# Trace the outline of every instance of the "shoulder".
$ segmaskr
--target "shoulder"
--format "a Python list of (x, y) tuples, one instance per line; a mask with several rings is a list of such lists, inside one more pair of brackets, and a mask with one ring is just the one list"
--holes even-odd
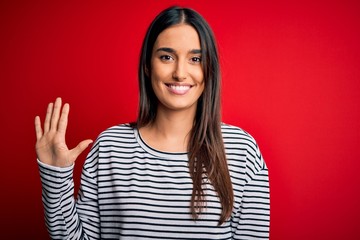
[(125, 123), (121, 124), (110, 127), (102, 132), (100, 134), (98, 138), (100, 141), (105, 139), (108, 138), (112, 138), (131, 137), (129, 138), (133, 137), (134, 133), (134, 127), (129, 123)]
[(257, 144), (254, 138), (247, 132), (241, 128), (239, 127), (223, 123), (222, 122), (221, 127), (222, 134), (224, 141), (225, 144), (242, 144), (247, 146), (251, 148), (256, 148)]
[(236, 126), (231, 125), (222, 123), (221, 127), (225, 150), (229, 156), (236, 151), (239, 155), (245, 157), (246, 167), (250, 172), (255, 173), (260, 171), (266, 168), (266, 165), (264, 161), (258, 145), (254, 137), (244, 130)]
[(100, 133), (92, 147), (88, 155), (84, 165), (84, 169), (89, 173), (91, 173), (92, 177), (95, 178), (97, 174), (98, 166), (100, 157), (104, 159), (110, 159), (113, 151), (118, 151), (122, 152), (122, 149), (127, 148), (130, 144), (134, 145), (135, 140), (134, 133), (134, 129), (131, 124), (127, 123), (123, 124), (120, 124), (109, 128)]
[(129, 123), (124, 123), (122, 124), (116, 125), (108, 128), (99, 134), (94, 145), (98, 145), (98, 147), (111, 144), (111, 145), (119, 143), (119, 144), (123, 143), (127, 143), (134, 142), (136, 138), (134, 133), (135, 129), (133, 125)]

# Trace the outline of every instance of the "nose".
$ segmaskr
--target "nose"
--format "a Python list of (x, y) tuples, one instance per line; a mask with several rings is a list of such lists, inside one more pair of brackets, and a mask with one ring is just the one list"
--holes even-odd
[(185, 61), (178, 61), (174, 70), (173, 75), (172, 77), (177, 81), (182, 81), (186, 80), (188, 75)]

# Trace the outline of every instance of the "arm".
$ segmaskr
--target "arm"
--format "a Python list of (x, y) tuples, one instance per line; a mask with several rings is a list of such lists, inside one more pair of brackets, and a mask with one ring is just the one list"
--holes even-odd
[(79, 218), (76, 213), (76, 204), (73, 196), (74, 192), (74, 186), (72, 177), (73, 173), (73, 166), (65, 168), (53, 167), (46, 165), (39, 161), (38, 161), (42, 186), (42, 198), (45, 214), (45, 222), (51, 239), (75, 239), (76, 230), (76, 226), (79, 225)]
[[(74, 192), (74, 187), (72, 175), (73, 171), (74, 161), (92, 141), (90, 140), (85, 140), (79, 143), (78, 146), (70, 150), (65, 143), (65, 134), (67, 126), (69, 109), (69, 105), (65, 104), (61, 110), (62, 103), (59, 97), (54, 103), (49, 103), (44, 124), (44, 131), (41, 127), (40, 117), (35, 117), (35, 128), (37, 141), (36, 148), (38, 159), (43, 190), (43, 200), (45, 211), (45, 219), (51, 237), (55, 239), (91, 239), (85, 234), (85, 230), (89, 230), (94, 238), (98, 237), (98, 230), (94, 230), (93, 227), (98, 220), (91, 222), (84, 210), (90, 205), (97, 206), (96, 194), (89, 195), (84, 193), (87, 186), (96, 189), (93, 187), (96, 183), (95, 179), (87, 170), (84, 166), (82, 177), (82, 182), (79, 194), (79, 199), (77, 205), (73, 196)], [(91, 156), (96, 156), (96, 154), (88, 154)]]
[(270, 197), (269, 190), (268, 171), (266, 167), (255, 174), (251, 180), (246, 184), (244, 189), (242, 201), (240, 208), (237, 213), (237, 220), (239, 221), (235, 230), (234, 239), (269, 239), (270, 211)]
[(68, 121), (68, 116), (70, 108), (69, 104), (65, 104), (62, 109), (62, 103), (61, 98), (57, 98), (54, 105), (52, 102), (48, 106), (46, 115), (44, 123), (44, 129), (42, 129), (41, 124), (40, 117), (36, 116), (35, 121), (35, 129), (37, 141), (35, 146), (37, 155), (39, 160), (43, 163), (53, 166), (62, 167), (68, 167), (72, 165), (75, 161), (78, 156), (88, 147), (92, 140), (88, 139), (81, 142), (73, 149), (68, 149), (65, 141), (65, 137)]
[(267, 167), (262, 157), (259, 149), (254, 140), (252, 144), (249, 145), (247, 156), (247, 160), (245, 176), (245, 184), (243, 190), (240, 204), (232, 220), (233, 234), (233, 239), (269, 239), (270, 213), (270, 201), (269, 180)]
[(42, 197), (45, 213), (45, 220), (51, 239), (100, 239), (99, 214), (97, 196), (97, 182), (92, 170), (98, 166), (93, 164), (96, 159), (95, 154), (90, 154), (97, 151), (95, 146), (89, 154), (83, 169), (81, 179), (81, 184), (77, 201), (74, 199), (73, 166), (63, 168), (46, 165), (38, 160), (42, 185)]

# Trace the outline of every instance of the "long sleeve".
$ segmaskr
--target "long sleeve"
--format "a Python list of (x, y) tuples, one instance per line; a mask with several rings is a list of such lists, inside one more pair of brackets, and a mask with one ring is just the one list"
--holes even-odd
[(222, 126), (230, 175), (232, 180), (234, 193), (234, 206), (231, 220), (218, 227), (218, 221), (221, 210), (221, 205), (211, 186), (207, 184), (208, 196), (207, 209), (198, 220), (194, 221), (189, 213), (189, 202), (191, 198), (192, 184), (188, 167), (188, 157), (186, 153), (175, 154), (158, 151), (149, 147), (142, 140), (138, 132), (129, 125), (125, 124), (112, 127), (101, 134), (88, 155), (83, 168), (79, 193), (76, 201), (74, 197), (73, 176), (73, 166), (68, 168), (56, 168), (39, 163), (41, 179), (43, 186), (43, 197), (46, 224), (52, 239), (155, 239), (267, 239), (269, 235), (269, 186), (267, 169), (254, 139), (249, 135), (240, 129), (227, 125)]
[(269, 239), (270, 215), (270, 198), (269, 183), (268, 170), (259, 150), (256, 144), (254, 148), (255, 151), (247, 155), (248, 162), (246, 169), (245, 185), (240, 206), (236, 213), (237, 224), (235, 223), (234, 235), (233, 239), (244, 239), (248, 240), (253, 239)]
[(270, 208), (269, 187), (268, 176), (268, 172), (266, 168), (264, 168), (253, 176), (252, 180), (245, 185), (243, 197), (241, 207), (239, 210), (239, 216), (240, 224), (237, 225), (236, 233), (236, 237), (234, 239), (269, 239)]
[(79, 191), (78, 199), (75, 201), (74, 194), (73, 169), (74, 165), (66, 168), (62, 168), (50, 166), (38, 161), (42, 186), (42, 197), (45, 214), (45, 222), (51, 239), (99, 239), (100, 235), (99, 214), (97, 196), (97, 185), (93, 170), (97, 167), (93, 163), (96, 157), (95, 150), (92, 149), (83, 168), (81, 179), (81, 185)]

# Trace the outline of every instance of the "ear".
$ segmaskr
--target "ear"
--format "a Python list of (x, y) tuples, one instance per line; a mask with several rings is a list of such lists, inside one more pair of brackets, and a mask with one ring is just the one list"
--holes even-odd
[(145, 71), (145, 75), (150, 78), (150, 75), (149, 70), (147, 66), (144, 67)]

